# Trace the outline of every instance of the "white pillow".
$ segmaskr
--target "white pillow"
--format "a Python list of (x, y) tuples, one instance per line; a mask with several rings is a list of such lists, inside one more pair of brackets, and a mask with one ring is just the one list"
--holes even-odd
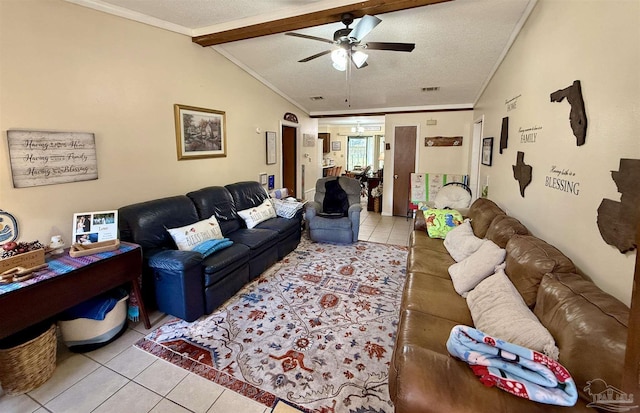
[(469, 207), (471, 200), (471, 194), (463, 187), (456, 185), (445, 185), (438, 191), (434, 200), (435, 209), (442, 209), (447, 208), (456, 209), (460, 209)]
[(183, 227), (171, 229), (167, 229), (177, 246), (179, 250), (190, 251), (202, 242), (213, 239), (223, 239), (223, 233), (214, 215), (209, 218)]
[(467, 301), (474, 323), (475, 328), (489, 335), (545, 354), (554, 360), (558, 359), (559, 351), (552, 336), (528, 307), (521, 296), (504, 272), (504, 264), (496, 268), (496, 273), (483, 280), (477, 287), (468, 294)]
[(447, 233), (444, 240), (444, 245), (451, 256), (456, 262), (460, 262), (478, 250), (485, 240), (475, 236), (469, 220), (467, 218), (463, 223)]
[(462, 261), (458, 263), (451, 265), (448, 270), (456, 291), (463, 297), (481, 281), (495, 272), (495, 267), (504, 262), (506, 251), (491, 241), (485, 240), (478, 250)]
[(273, 205), (270, 199), (265, 199), (263, 203), (259, 206), (243, 210), (237, 212), (245, 222), (248, 229), (254, 228), (258, 224), (269, 219), (274, 218), (277, 216)]

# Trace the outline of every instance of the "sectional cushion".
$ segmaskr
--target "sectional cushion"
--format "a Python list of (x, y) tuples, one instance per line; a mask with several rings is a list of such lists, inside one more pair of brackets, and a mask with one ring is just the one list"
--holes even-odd
[(471, 225), (476, 236), (480, 238), (484, 238), (489, 227), (494, 218), (498, 215), (503, 215), (506, 213), (492, 201), (486, 198), (478, 198), (471, 206), (468, 212), (468, 216), (471, 220)]
[(505, 272), (522, 296), (526, 304), (532, 309), (535, 305), (540, 281), (544, 274), (552, 272), (561, 273), (575, 273), (576, 269), (572, 261), (556, 248), (542, 240), (530, 235), (514, 235), (507, 243), (506, 248), (507, 254)]
[(555, 360), (558, 360), (558, 351), (553, 337), (527, 306), (520, 295), (504, 272), (504, 266), (500, 265), (494, 274), (484, 280), (473, 290), (467, 295), (467, 301), (474, 323), (475, 328), (494, 337), (543, 353)]
[(547, 274), (542, 278), (538, 293), (537, 302), (534, 312), (555, 338), (560, 350), (560, 361), (570, 372), (576, 383), (580, 397), (589, 402), (594, 401), (589, 391), (596, 394), (602, 390), (595, 387), (599, 379), (616, 388), (621, 390), (629, 322), (629, 307), (600, 289), (593, 283), (576, 274)]
[(515, 218), (505, 215), (497, 215), (491, 223), (486, 233), (486, 238), (492, 241), (502, 248), (505, 248), (508, 241), (515, 234), (526, 235), (529, 233), (526, 227)]

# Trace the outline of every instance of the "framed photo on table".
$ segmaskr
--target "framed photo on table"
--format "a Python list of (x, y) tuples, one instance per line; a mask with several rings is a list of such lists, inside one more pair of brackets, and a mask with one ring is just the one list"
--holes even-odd
[(482, 146), (482, 155), (481, 162), (483, 165), (490, 166), (492, 165), (493, 140), (493, 137), (488, 137), (483, 139)]
[(197, 159), (205, 158), (226, 157), (226, 129), (225, 112), (215, 110), (175, 104), (174, 111), (176, 134), (177, 152), (178, 160)]

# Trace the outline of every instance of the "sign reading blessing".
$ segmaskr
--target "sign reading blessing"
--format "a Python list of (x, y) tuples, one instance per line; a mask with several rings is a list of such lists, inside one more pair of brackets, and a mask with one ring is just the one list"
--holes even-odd
[(15, 188), (29, 187), (90, 180), (94, 180), (98, 178), (95, 142), (95, 136), (91, 133), (28, 131), (9, 130), (7, 133), (13, 182)]

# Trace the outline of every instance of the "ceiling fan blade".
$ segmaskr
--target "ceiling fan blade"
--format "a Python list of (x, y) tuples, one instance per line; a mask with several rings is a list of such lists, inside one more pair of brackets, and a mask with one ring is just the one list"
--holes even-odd
[(349, 38), (356, 39), (354, 40), (359, 41), (372, 31), (381, 21), (380, 19), (374, 16), (368, 15), (364, 15), (349, 34)]
[(288, 32), (284, 34), (286, 35), (296, 37), (298, 37), (308, 39), (319, 41), (327, 43), (334, 44), (334, 41), (332, 40), (327, 39), (314, 36), (308, 35), (292, 32)]
[(377, 50), (385, 50), (396, 51), (409, 52), (413, 51), (415, 47), (415, 43), (404, 43), (382, 42), (368, 42), (365, 47), (366, 49)]
[(328, 50), (321, 52), (303, 59), (298, 61), (299, 62), (307, 62), (314, 59), (325, 55), (331, 53), (331, 50)]

